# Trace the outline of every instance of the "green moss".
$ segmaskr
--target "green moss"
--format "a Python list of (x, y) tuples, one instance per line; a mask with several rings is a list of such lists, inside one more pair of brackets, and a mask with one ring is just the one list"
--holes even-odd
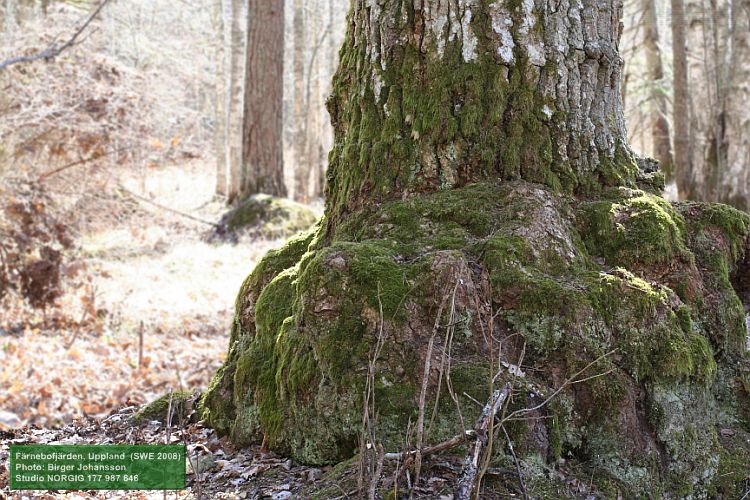
[(147, 421), (155, 421), (166, 422), (171, 408), (171, 415), (172, 425), (176, 425), (188, 418), (193, 406), (193, 402), (197, 399), (197, 395), (187, 391), (175, 391), (175, 392), (164, 394), (141, 409), (132, 417), (134, 422), (139, 423)]
[[(509, 67), (499, 63), (494, 45), (496, 36), (486, 8), (473, 10), (471, 28), (477, 39), (476, 58), (468, 62), (464, 59), (460, 37), (447, 40), (439, 58), (432, 56), (437, 50), (434, 40), (427, 36), (419, 46), (409, 43), (395, 46), (380, 58), (388, 58), (382, 65), (373, 60), (365, 44), (355, 43), (356, 37), (350, 32), (342, 50), (340, 68), (334, 78), (333, 95), (329, 107), (337, 139), (331, 153), (326, 202), (332, 223), (338, 223), (344, 214), (356, 209), (365, 192), (370, 200), (384, 200), (394, 197), (393, 189), (419, 192), (448, 189), (490, 179), (524, 180), (543, 184), (556, 191), (598, 190), (601, 185), (634, 185), (636, 170), (632, 154), (626, 146), (617, 144), (611, 157), (602, 157), (595, 172), (576, 171), (553, 145), (558, 125), (567, 114), (555, 109), (554, 101), (540, 92), (536, 83), (546, 75), (557, 75), (557, 64), (551, 60), (541, 69), (529, 64), (522, 50), (517, 52), (515, 64)], [(582, 137), (576, 147), (588, 149), (587, 139)], [(392, 29), (399, 30), (402, 19)], [(373, 79), (379, 80), (376, 90)]]
[(745, 434), (744, 439), (735, 439), (720, 448), (720, 454), (718, 472), (713, 478), (709, 491), (710, 496), (714, 498), (742, 498), (750, 488), (750, 462), (747, 457), (750, 453), (749, 436)]
[[(561, 381), (601, 358), (579, 376), (587, 378), (557, 396), (553, 405), (540, 411), (540, 417), (549, 417), (546, 434), (524, 422), (508, 426), (522, 456), (534, 456), (545, 439), (549, 457), (589, 461), (590, 471), (615, 490), (627, 491), (626, 480), (638, 481), (640, 491), (702, 492), (706, 486), (705, 472), (715, 470), (716, 447), (711, 406), (720, 358), (712, 331), (722, 321), (732, 322), (737, 299), (728, 280), (730, 251), (700, 252), (688, 221), (662, 201), (640, 191), (613, 190), (594, 200), (578, 201), (555, 195), (548, 188), (521, 181), (503, 184), (478, 184), (384, 204), (352, 214), (333, 234), (311, 233), (262, 260), (241, 291), (231, 351), (221, 379), (208, 392), (217, 395), (231, 388), (231, 409), (211, 398), (209, 416), (222, 425), (231, 419), (230, 433), (237, 442), (257, 441), (263, 431), (274, 449), (308, 463), (329, 463), (353, 455), (361, 428), (361, 412), (367, 367), (382, 328), (384, 344), (376, 365), (377, 436), (390, 452), (403, 446), (405, 425), (415, 419), (426, 345), (434, 327), (440, 302), (459, 283), (453, 316), (445, 306), (437, 324), (453, 327), (451, 379), (466, 426), (480, 409), (462, 399), (464, 392), (483, 402), (490, 392), (486, 347), (475, 304), (493, 310), (497, 339), (507, 335), (514, 347), (504, 351), (512, 363), (515, 350), (525, 345), (525, 378), (519, 381), (512, 409), (530, 405), (556, 390)], [(437, 413), (429, 428), (428, 443), (449, 437), (461, 430), (457, 407), (446, 391), (444, 378)], [(651, 443), (648, 456), (632, 444), (634, 434)], [(432, 373), (427, 407), (435, 405), (437, 375)], [(436, 336), (436, 352), (440, 354), (447, 331), (442, 325)], [(594, 240), (594, 228), (608, 228), (602, 236), (619, 242)], [(626, 248), (641, 232), (648, 233), (637, 249)], [(716, 303), (729, 307), (709, 315), (705, 310)], [(671, 289), (672, 282), (687, 283), (679, 296)], [(707, 256), (717, 260), (714, 267), (702, 265)], [(636, 414), (636, 407), (648, 408), (647, 418)], [(662, 470), (657, 459), (669, 462), (669, 470)]]
[(683, 217), (676, 212), (666, 200), (642, 191), (619, 190), (613, 199), (583, 203), (580, 217), (582, 234), (586, 247), (592, 255), (604, 257), (609, 264), (628, 268), (636, 265), (663, 264), (675, 260), (688, 262), (693, 258), (686, 245), (686, 226)]

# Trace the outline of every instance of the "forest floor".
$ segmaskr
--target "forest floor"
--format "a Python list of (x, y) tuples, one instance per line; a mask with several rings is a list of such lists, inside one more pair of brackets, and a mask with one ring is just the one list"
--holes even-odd
[[(281, 244), (282, 240), (260, 240), (231, 243), (207, 243), (203, 238), (212, 227), (162, 207), (170, 208), (207, 221), (217, 221), (226, 207), (213, 199), (211, 172), (202, 173), (199, 164), (180, 168), (168, 167), (148, 174), (147, 178), (121, 182), (122, 187), (93, 201), (85, 208), (90, 215), (76, 242), (75, 261), (85, 274), (84, 285), (71, 290), (58, 300), (57, 307), (43, 312), (31, 310), (20, 302), (10, 304), (0, 316), (0, 386), (8, 389), (0, 393), (0, 429), (20, 425), (52, 426), (69, 422), (78, 417), (102, 417), (121, 406), (146, 403), (171, 389), (176, 391), (204, 388), (224, 358), (235, 294), (244, 278), (267, 250)], [(151, 204), (129, 193), (142, 193)]]

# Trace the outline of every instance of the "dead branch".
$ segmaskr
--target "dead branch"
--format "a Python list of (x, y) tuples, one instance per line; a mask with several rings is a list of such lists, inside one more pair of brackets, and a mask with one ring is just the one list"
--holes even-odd
[[(558, 394), (563, 390), (569, 386), (576, 383), (582, 382), (584, 380), (577, 380), (577, 377), (606, 357), (610, 356), (618, 350), (616, 349), (604, 354), (588, 364), (582, 369), (574, 374), (563, 382), (564, 383), (542, 402), (534, 407), (516, 410), (503, 418), (501, 423), (503, 423), (517, 416), (533, 412), (545, 406)], [(589, 380), (609, 373), (613, 370), (610, 370), (605, 373), (586, 378), (585, 380)]]
[(45, 172), (40, 175), (38, 179), (38, 183), (54, 175), (73, 167), (84, 164), (109, 156), (131, 149), (132, 148), (121, 148), (105, 153), (97, 153), (90, 156), (64, 165)]
[[(428, 386), (431, 367), (431, 363), (435, 337), (439, 328), (440, 320), (447, 297), (444, 297), (438, 310), (433, 329), (428, 345), (425, 360), (422, 383), (419, 402), (417, 428), (417, 443), (415, 459), (415, 474), (414, 485), (418, 484), (421, 470), (422, 454), (421, 450), (423, 446), (424, 434), (424, 420), (426, 400), (426, 395)], [(440, 388), (438, 386), (438, 394)]]
[[(472, 430), (468, 430), (447, 440), (432, 446), (425, 447), (421, 451), (422, 458), (423, 457), (451, 449), (464, 443), (476, 437), (476, 433)], [(418, 449), (404, 452), (385, 453), (384, 458), (387, 460), (403, 460), (406, 462), (410, 461), (417, 455)]]
[(220, 227), (220, 224), (200, 218), (164, 205), (148, 199), (126, 188), (122, 185), (118, 183), (117, 188), (140, 201), (150, 204), (156, 207), (187, 218), (197, 222), (216, 227)]
[(19, 56), (8, 59), (4, 61), (0, 62), (0, 72), (13, 64), (34, 62), (42, 59), (48, 61), (58, 56), (64, 51), (74, 45), (79, 37), (100, 13), (104, 7), (111, 0), (102, 0), (99, 5), (88, 17), (85, 21), (71, 37), (60, 46), (55, 41), (42, 51), (30, 56)]
[(494, 428), (494, 420), (496, 415), (510, 395), (511, 388), (511, 384), (507, 383), (502, 390), (496, 390), (484, 408), (474, 427), (476, 438), (474, 445), (464, 460), (464, 468), (456, 489), (455, 498), (459, 500), (468, 500), (472, 498), (480, 463), (484, 449), (489, 440), (489, 437)]

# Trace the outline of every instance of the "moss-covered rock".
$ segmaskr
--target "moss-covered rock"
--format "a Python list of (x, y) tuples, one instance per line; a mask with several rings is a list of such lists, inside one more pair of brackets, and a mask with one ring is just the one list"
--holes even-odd
[(151, 421), (157, 421), (166, 423), (171, 411), (171, 424), (175, 425), (186, 422), (191, 416), (193, 412), (195, 402), (199, 399), (199, 394), (186, 391), (175, 391), (177, 392), (166, 393), (150, 403), (146, 405), (133, 415), (132, 419), (136, 423), (141, 423)]
[(284, 238), (308, 229), (316, 223), (318, 217), (311, 208), (288, 199), (275, 197), (264, 194), (256, 194), (246, 199), (223, 216), (211, 238), (235, 238), (241, 234), (248, 234), (255, 237), (276, 238)]
[[(543, 492), (545, 472), (562, 459), (597, 477), (597, 487), (612, 494), (700, 496), (717, 489), (715, 478), (728, 459), (717, 430), (720, 424), (740, 425), (743, 417), (742, 391), (722, 389), (723, 380), (741, 380), (738, 364), (745, 356), (744, 309), (730, 281), (744, 252), (748, 217), (718, 205), (670, 204), (650, 193), (632, 188), (611, 189), (590, 200), (562, 196), (541, 185), (517, 181), (503, 184), (483, 183), (387, 203), (352, 214), (330, 233), (323, 224), (264, 258), (240, 290), (228, 359), (201, 401), (208, 422), (241, 444), (260, 440), (264, 433), (271, 448), (311, 464), (333, 463), (353, 456), (362, 427), (362, 401), (367, 371), (379, 337), (384, 345), (374, 363), (378, 438), (389, 451), (402, 448), (408, 424), (416, 421), (421, 386), (427, 383), (427, 441), (436, 442), (469, 427), (480, 410), (470, 399), (486, 400), (493, 386), (514, 379), (515, 395), (508, 411), (539, 406), (530, 418), (507, 425), (525, 468), (540, 471), (533, 487)], [(578, 371), (581, 381), (567, 386), (548, 404), (540, 404)], [(427, 381), (423, 380), (430, 338), (433, 342)], [(512, 369), (523, 354), (523, 378)]]

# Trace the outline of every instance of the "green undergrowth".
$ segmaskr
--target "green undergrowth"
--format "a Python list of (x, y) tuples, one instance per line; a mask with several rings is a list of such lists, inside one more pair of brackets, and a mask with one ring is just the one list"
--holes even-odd
[[(645, 495), (657, 490), (689, 495), (707, 491), (723, 459), (716, 428), (720, 412), (739, 414), (738, 394), (730, 391), (717, 398), (717, 372), (743, 353), (738, 341), (745, 317), (729, 279), (741, 255), (747, 230), (747, 217), (721, 207), (706, 205), (673, 206), (655, 196), (635, 189), (616, 189), (586, 200), (563, 197), (538, 184), (519, 181), (510, 183), (482, 183), (392, 202), (352, 214), (331, 234), (324, 223), (262, 259), (240, 290), (228, 359), (202, 399), (203, 418), (241, 444), (258, 441), (264, 433), (271, 448), (306, 463), (325, 464), (352, 457), (358, 445), (367, 370), (380, 337), (383, 347), (373, 365), (378, 437), (389, 451), (404, 447), (406, 428), (416, 421), (427, 343), (436, 332), (427, 400), (428, 443), (453, 436), (476, 418), (480, 409), (471, 400), (486, 401), (491, 389), (486, 324), (478, 321), (493, 313), (496, 338), (508, 337), (504, 361), (514, 364), (523, 349), (525, 377), (516, 380), (511, 410), (535, 406), (576, 372), (580, 380), (537, 410), (538, 422), (518, 421), (507, 427), (523, 461), (541, 460), (544, 471), (562, 458), (583, 464), (600, 479), (599, 488)], [(447, 376), (439, 377), (440, 358), (450, 334), (451, 359), (450, 386), (457, 399), (449, 396)], [(508, 371), (495, 380), (495, 386), (513, 378)], [(477, 304), (490, 308), (478, 315)]]

